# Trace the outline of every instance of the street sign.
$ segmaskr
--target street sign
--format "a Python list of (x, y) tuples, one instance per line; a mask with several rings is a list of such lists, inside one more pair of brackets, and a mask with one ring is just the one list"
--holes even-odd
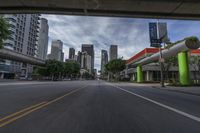
[(161, 47), (161, 43), (165, 42), (165, 44), (168, 40), (167, 29), (167, 24), (163, 22), (157, 22), (159, 23), (155, 22), (151, 22), (150, 24), (149, 22), (149, 29), (150, 41), (151, 45), (149, 46), (154, 47)]
[(167, 23), (163, 22), (159, 22), (158, 24), (159, 36), (160, 40), (164, 43), (167, 43), (168, 41), (167, 27)]
[(157, 27), (157, 23), (149, 23), (149, 29), (150, 41), (151, 45), (149, 46), (154, 47), (160, 47), (160, 40), (158, 38)]

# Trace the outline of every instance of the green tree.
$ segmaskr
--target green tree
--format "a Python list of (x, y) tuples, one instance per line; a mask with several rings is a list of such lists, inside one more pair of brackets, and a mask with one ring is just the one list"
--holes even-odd
[(47, 71), (51, 77), (52, 80), (61, 79), (62, 78), (63, 70), (63, 63), (59, 61), (53, 60), (47, 60), (45, 64)]
[(107, 70), (109, 74), (112, 78), (114, 75), (115, 80), (119, 80), (119, 73), (123, 70), (125, 69), (125, 60), (119, 59), (116, 59), (112, 60), (105, 65), (106, 72)]
[(198, 75), (200, 75), (200, 56), (190, 56), (189, 61), (190, 66), (194, 69), (194, 74), (193, 72), (194, 76), (194, 83), (197, 84), (198, 83), (197, 79), (198, 81), (197, 76)]
[(47, 77), (51, 77), (52, 80), (61, 79), (64, 77), (67, 77), (74, 78), (78, 76), (80, 72), (80, 67), (78, 63), (74, 61), (66, 62), (62, 62), (54, 60), (48, 60), (44, 63), (46, 64), (42, 67), (37, 67), (35, 70), (35, 74), (39, 74), (39, 75)]
[(88, 72), (84, 72), (82, 76), (82, 78), (87, 79), (91, 78), (91, 76)]
[(169, 69), (173, 66), (178, 66), (178, 61), (177, 56), (173, 56), (167, 59), (165, 59), (165, 62), (163, 64), (164, 68), (163, 66), (165, 74), (165, 77), (168, 81), (169, 77), (168, 79), (169, 71)]
[(10, 34), (9, 29), (9, 25), (7, 21), (1, 16), (0, 17), (0, 48), (3, 48), (3, 41), (7, 39), (8, 39), (8, 38)]
[(65, 62), (64, 65), (64, 70), (63, 74), (66, 78), (66, 76), (72, 78), (74, 78), (78, 76), (80, 72), (80, 66), (77, 62), (73, 61), (67, 61), (69, 62)]
[(72, 62), (72, 73), (73, 77), (77, 77), (79, 75), (80, 71), (80, 65), (76, 62)]
[(49, 76), (49, 74), (46, 67), (38, 67), (36, 71), (36, 73), (42, 76)]

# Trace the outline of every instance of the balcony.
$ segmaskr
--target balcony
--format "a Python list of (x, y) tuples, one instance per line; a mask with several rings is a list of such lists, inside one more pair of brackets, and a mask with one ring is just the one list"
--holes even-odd
[(10, 34), (9, 38), (10, 36), (11, 39), (10, 40), (14, 41), (15, 39), (15, 34)]
[(40, 28), (40, 25), (38, 23), (36, 27), (39, 28)]
[(4, 44), (11, 44), (13, 46), (14, 45), (14, 41), (8, 39), (4, 41)]
[(16, 31), (16, 29), (12, 27), (9, 28), (9, 29), (12, 33), (10, 34), (14, 34)]
[(11, 27), (13, 27), (11, 26), (16, 27), (16, 22), (10, 21), (9, 20), (9, 25), (10, 23)]
[(38, 42), (37, 40), (35, 44), (38, 46), (39, 43)]
[(38, 50), (38, 45), (35, 45), (34, 50)]
[(39, 37), (39, 33), (36, 34), (36, 38), (38, 41)]

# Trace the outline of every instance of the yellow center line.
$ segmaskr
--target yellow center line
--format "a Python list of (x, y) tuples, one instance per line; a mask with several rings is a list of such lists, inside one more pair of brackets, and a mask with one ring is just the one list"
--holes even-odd
[[(18, 115), (10, 119), (9, 119), (3, 123), (1, 125), (0, 123), (0, 127), (2, 127), (10, 123), (15, 121), (20, 118), (22, 118), (22, 117), (27, 115), (33, 112), (34, 111), (35, 111), (45, 106), (42, 105), (40, 106), (39, 106), (24, 113), (20, 115)], [(45, 105), (45, 104), (44, 103), (44, 105)]]
[(24, 112), (36, 107), (41, 105), (47, 102), (42, 102), (37, 104), (36, 104), (21, 110), (12, 114), (7, 116), (0, 119), (0, 123), (1, 122), (7, 119), (11, 118)]
[(0, 127), (2, 127), (15, 121), (18, 119), (23, 117), (33, 112), (42, 108), (55, 102), (65, 97), (78, 91), (88, 86), (83, 86), (85, 87), (82, 87), (78, 89), (77, 89), (65, 94), (64, 95), (52, 100), (48, 102), (44, 101), (46, 102), (42, 102), (37, 104), (24, 109), (15, 113), (5, 117), (1, 119), (0, 120)]

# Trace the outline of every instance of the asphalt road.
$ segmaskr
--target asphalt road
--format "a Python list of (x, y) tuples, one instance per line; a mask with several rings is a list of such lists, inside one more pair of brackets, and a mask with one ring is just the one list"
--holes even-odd
[(149, 86), (142, 86), (126, 85), (126, 83), (120, 84), (113, 84), (102, 81), (67, 81), (63, 82), (36, 82), (4, 83), (0, 83), (0, 133), (200, 133), (200, 96), (193, 95), (156, 89)]

